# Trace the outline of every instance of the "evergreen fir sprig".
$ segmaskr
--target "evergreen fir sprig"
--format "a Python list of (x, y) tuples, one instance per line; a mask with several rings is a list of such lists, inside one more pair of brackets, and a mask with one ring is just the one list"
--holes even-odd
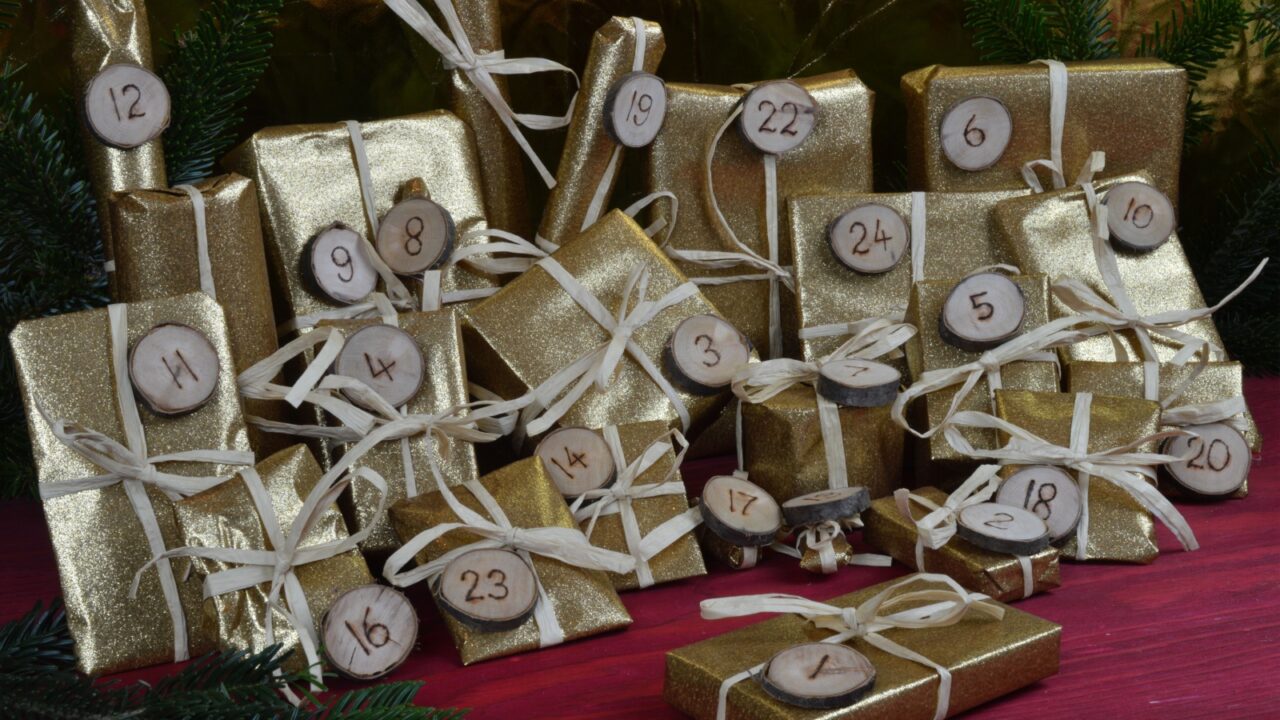
[(68, 632), (64, 608), (59, 598), (55, 599), (47, 608), (38, 603), (25, 616), (0, 628), (0, 674), (15, 676), (33, 675), (45, 672), (68, 669), (74, 666), (75, 660), (72, 643)]
[(1264, 57), (1270, 57), (1280, 49), (1280, 6), (1272, 0), (1262, 0), (1256, 7), (1253, 13), (1254, 31), (1250, 41), (1258, 44)]
[(1054, 11), (1051, 16), (1050, 25), (1055, 29), (1056, 39), (1054, 51), (1056, 59), (1091, 60), (1112, 58), (1117, 55), (1116, 42), (1112, 35), (1112, 24), (1110, 18), (1108, 0), (1062, 0), (1052, 6)]
[(0, 31), (11, 29), (12, 26), (10, 20), (16, 17), (19, 9), (21, 0), (0, 0)]
[(1116, 56), (1116, 44), (1112, 37), (1107, 0), (1058, 0), (1054, 2), (1039, 0), (968, 0), (964, 25), (973, 33), (973, 43), (982, 53), (982, 58), (990, 62), (1008, 64), (1026, 63), (1038, 59), (1081, 60), (1110, 58)]

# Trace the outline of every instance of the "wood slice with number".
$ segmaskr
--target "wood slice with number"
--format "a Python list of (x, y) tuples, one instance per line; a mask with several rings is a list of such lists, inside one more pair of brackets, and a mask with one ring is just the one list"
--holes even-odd
[(758, 675), (759, 682), (769, 695), (787, 704), (808, 709), (836, 709), (854, 704), (874, 686), (876, 678), (875, 666), (863, 654), (844, 644), (813, 642), (800, 644), (784, 649), (772, 657)]
[(1079, 523), (1083, 510), (1079, 488), (1074, 478), (1060, 467), (1046, 465), (1025, 466), (1002, 482), (993, 499), (996, 503), (1020, 508), (1034, 514), (1047, 524), (1051, 543), (1058, 543), (1071, 537)]
[(418, 631), (418, 618), (412, 605), (402, 593), (387, 586), (372, 584), (358, 587), (343, 593), (326, 612), (322, 625), (322, 638), (325, 653), (331, 664), (345, 676), (360, 680), (369, 680), (384, 676), (403, 663), (416, 642)]
[(106, 66), (87, 85), (84, 98), (84, 109), (88, 127), (95, 136), (107, 145), (123, 149), (130, 149), (142, 145), (159, 136), (170, 123), (170, 95), (163, 81), (152, 71), (134, 64), (120, 63)]
[(801, 495), (786, 501), (781, 506), (784, 519), (789, 527), (794, 528), (818, 524), (830, 520), (838, 521), (851, 518), (868, 509), (871, 501), (868, 490), (861, 485), (842, 488), (834, 488)]
[(940, 126), (940, 136), (943, 153), (958, 168), (968, 171), (978, 171), (986, 169), (998, 162), (1009, 145), (1013, 128), (1012, 118), (1006, 106), (995, 98), (984, 96), (976, 96), (962, 99), (945, 113)]
[(878, 203), (865, 203), (856, 206), (840, 215), (828, 226), (827, 235), (829, 245), (835, 258), (843, 265), (856, 272), (864, 274), (879, 274), (891, 270), (906, 256), (909, 243), (909, 230), (906, 222), (900, 214), (888, 206)]
[(612, 483), (615, 477), (616, 469), (609, 447), (599, 432), (585, 427), (566, 427), (549, 432), (539, 443), (534, 453), (540, 457), (560, 492), (566, 497), (575, 498), (588, 491), (604, 487)]
[(1122, 248), (1136, 252), (1148, 252), (1157, 248), (1169, 239), (1176, 225), (1175, 213), (1172, 204), (1166, 195), (1148, 183), (1134, 181), (1120, 183), (1107, 191), (1104, 202), (1107, 207), (1107, 224), (1112, 240)]
[(159, 415), (173, 416), (192, 412), (207, 403), (211, 398), (218, 384), (220, 364), (216, 349), (202, 332), (186, 325), (175, 323), (164, 323), (152, 328), (134, 344), (129, 354), (128, 371), (135, 392), (149, 410)]
[(1214, 423), (1185, 428), (1194, 435), (1169, 438), (1163, 444), (1162, 453), (1185, 459), (1165, 466), (1167, 473), (1177, 486), (1189, 493), (1205, 497), (1222, 497), (1238, 491), (1247, 479), (1252, 461), (1251, 452), (1247, 442), (1238, 430), (1224, 423)]
[(967, 506), (960, 511), (957, 523), (957, 535), (978, 547), (995, 552), (1019, 555), (1032, 555), (1048, 547), (1050, 543), (1049, 529), (1045, 522), (1033, 513), (1008, 505), (990, 502)]
[(742, 547), (767, 545), (773, 541), (777, 532), (782, 527), (782, 515), (779, 505), (765, 490), (743, 478), (730, 475), (719, 475), (711, 478), (705, 485), (699, 506), (703, 520), (708, 529), (727, 542)]
[(604, 106), (604, 127), (610, 138), (625, 147), (640, 148), (649, 145), (656, 137), (665, 119), (667, 103), (667, 93), (665, 82), (656, 75), (641, 71), (626, 73), (609, 89)]
[(363, 237), (353, 229), (341, 223), (336, 223), (322, 231), (310, 240), (303, 254), (303, 270), (308, 283), (323, 297), (341, 304), (353, 304), (366, 298), (376, 287), (379, 275), (365, 254)]
[(1025, 312), (1025, 298), (1019, 286), (1006, 276), (993, 272), (982, 272), (966, 277), (956, 285), (945, 300), (939, 319), (939, 334), (945, 342), (967, 351), (981, 352), (998, 346), (1021, 333)]
[(764, 153), (778, 155), (796, 148), (806, 140), (812, 131), (817, 119), (817, 102), (800, 84), (790, 80), (777, 80), (760, 84), (747, 93), (743, 100), (743, 110), (739, 119), (739, 128), (748, 143)]
[(483, 631), (500, 631), (513, 629), (523, 624), (532, 614), (538, 599), (537, 579), (531, 566), (516, 552), (505, 549), (492, 548), (475, 550), (463, 553), (449, 563), (439, 577), (435, 590), (440, 606), (453, 617), (469, 627)]
[(729, 385), (736, 372), (750, 361), (751, 345), (749, 340), (728, 321), (713, 315), (694, 315), (681, 322), (668, 339), (663, 355), (667, 373), (678, 386), (689, 392), (700, 395), (716, 394)]
[(419, 274), (445, 262), (452, 251), (456, 238), (456, 227), (451, 215), (444, 207), (425, 197), (409, 197), (397, 203), (385, 214), (380, 222), (375, 240), (375, 247), (380, 257), (396, 274), (407, 275)]
[[(362, 327), (347, 338), (334, 364), (336, 374), (360, 380), (393, 406), (400, 407), (415, 397), (422, 387), (426, 371), (426, 364), (422, 351), (414, 337), (398, 327), (382, 324)], [(353, 402), (369, 410), (375, 409), (355, 394), (345, 389), (343, 393)]]
[(839, 405), (849, 407), (877, 407), (891, 404), (896, 397), (901, 380), (901, 373), (892, 367), (875, 361), (858, 358), (844, 358), (823, 363), (820, 368), (816, 388), (823, 397)]

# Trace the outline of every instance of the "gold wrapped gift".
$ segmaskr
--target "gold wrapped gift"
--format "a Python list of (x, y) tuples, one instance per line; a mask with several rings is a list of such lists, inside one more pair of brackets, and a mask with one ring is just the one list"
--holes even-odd
[[(232, 356), (222, 309), (203, 292), (22, 322), (10, 336), (44, 504), (80, 670), (95, 675), (168, 662), (203, 652), (209, 644), (200, 630), (200, 590), (198, 582), (182, 582), (181, 566), (165, 567), (144, 579), (134, 600), (128, 597), (133, 574), (150, 558), (179, 542), (171, 501), (162, 490), (183, 494), (197, 492), (232, 475), (236, 465), (253, 462), (238, 397)], [(157, 324), (178, 323), (199, 330), (212, 344), (221, 368), (208, 403), (183, 416), (160, 416), (138, 405), (126, 369), (129, 349)], [(148, 459), (173, 454), (179, 457), (152, 465)], [(143, 524), (153, 525), (155, 542), (149, 540)]]
[[(781, 615), (667, 653), (663, 697), (681, 712), (700, 720), (714, 720), (724, 684), (730, 684), (724, 698), (724, 720), (856, 720), (862, 718), (929, 719), (957, 714), (1055, 674), (1058, 670), (1061, 626), (991, 600), (979, 601), (945, 576), (922, 574), (883, 583), (821, 603), (790, 596), (754, 596), (703, 601), (703, 617), (716, 618), (769, 612)], [(794, 645), (825, 640), (843, 642), (864, 656), (875, 667), (875, 683), (855, 704), (827, 710), (804, 709), (775, 699), (749, 671), (755, 673), (777, 653)], [(945, 669), (950, 675), (949, 691), (942, 693), (937, 669), (903, 656), (912, 652)], [(841, 616), (844, 608), (858, 608), (859, 627), (853, 629)]]
[[(1021, 173), (1026, 162), (1052, 158), (1050, 70), (1042, 63), (964, 67), (929, 66), (903, 75), (901, 87), (907, 108), (908, 168), (912, 186), (931, 191), (973, 191), (1022, 189), (1026, 184)], [(1061, 171), (1069, 182), (1093, 150), (1106, 151), (1108, 177), (1144, 170), (1151, 172), (1156, 186), (1177, 203), (1187, 85), (1185, 69), (1155, 59), (1119, 59), (1066, 63), (1064, 132), (1061, 138)], [(949, 160), (943, 148), (942, 124), (950, 109), (972, 97), (993, 98), (1007, 109), (1012, 127), (1007, 146), (991, 166), (975, 171), (963, 170)], [(958, 120), (970, 132), (984, 128)]]
[(757, 565), (764, 551), (763, 547), (744, 547), (732, 544), (707, 529), (704, 524), (698, 527), (699, 544), (710, 558), (732, 569), (739, 570), (751, 569)]

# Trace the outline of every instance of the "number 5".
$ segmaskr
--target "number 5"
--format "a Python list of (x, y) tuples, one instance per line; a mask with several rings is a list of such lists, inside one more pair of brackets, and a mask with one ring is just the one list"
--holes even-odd
[(987, 290), (969, 296), (974, 309), (980, 311), (976, 318), (981, 321), (989, 320), (994, 315), (994, 306), (988, 302), (978, 302), (979, 298), (988, 294)]

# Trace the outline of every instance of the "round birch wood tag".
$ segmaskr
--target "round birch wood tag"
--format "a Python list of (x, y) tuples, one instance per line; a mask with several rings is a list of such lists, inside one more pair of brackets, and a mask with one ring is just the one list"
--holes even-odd
[(957, 535), (978, 547), (995, 552), (1019, 555), (1031, 555), (1049, 547), (1050, 539), (1047, 524), (1034, 514), (1016, 507), (990, 502), (967, 506), (960, 511), (957, 524)]
[(607, 134), (616, 142), (628, 148), (640, 148), (649, 145), (656, 137), (664, 121), (667, 104), (667, 93), (665, 83), (662, 79), (651, 73), (637, 71), (626, 74), (613, 85), (607, 94), (604, 109), (604, 124)]
[(745, 479), (730, 475), (713, 476), (706, 484), (699, 505), (704, 522), (710, 530), (726, 542), (743, 547), (767, 545), (774, 540), (775, 535), (782, 525), (782, 517), (779, 505), (765, 490)]
[(395, 273), (403, 275), (419, 274), (444, 262), (452, 251), (456, 238), (456, 227), (450, 213), (444, 207), (426, 197), (409, 197), (395, 204), (380, 221), (375, 243), (378, 254)]
[(1107, 207), (1107, 223), (1113, 241), (1122, 248), (1136, 252), (1148, 252), (1157, 248), (1169, 239), (1176, 225), (1175, 213), (1172, 204), (1166, 195), (1147, 183), (1134, 181), (1121, 183), (1107, 191), (1104, 201)]
[(586, 492), (607, 486), (614, 480), (616, 469), (609, 447), (603, 438), (597, 431), (583, 427), (564, 427), (548, 433), (539, 443), (535, 452), (542, 460), (554, 483), (564, 497), (575, 498)]
[(883, 363), (859, 358), (844, 358), (822, 364), (817, 383), (817, 390), (822, 396), (838, 405), (849, 407), (877, 407), (891, 404), (896, 397), (902, 374), (892, 367)]
[(953, 106), (944, 115), (940, 128), (941, 143), (944, 154), (958, 168), (968, 171), (978, 171), (986, 169), (997, 163), (1009, 145), (1013, 127), (1012, 118), (1006, 106), (995, 98), (984, 96), (975, 96), (964, 99)]
[(192, 412), (208, 402), (217, 387), (220, 370), (220, 364), (216, 349), (202, 332), (186, 325), (175, 323), (164, 323), (154, 327), (138, 340), (130, 351), (128, 369), (132, 385), (145, 406), (156, 414), (170, 416)]
[(995, 272), (982, 272), (970, 276), (960, 281), (952, 290), (945, 301), (939, 319), (939, 333), (943, 340), (966, 351), (981, 352), (998, 346), (1020, 333), (1025, 313), (1025, 299), (1019, 286), (1006, 276)]
[(896, 266), (907, 253), (909, 242), (909, 229), (903, 217), (890, 207), (877, 203), (866, 203), (854, 207), (837, 217), (828, 228), (828, 242), (835, 258), (843, 265), (856, 272), (864, 274), (877, 274), (887, 272)]
[(868, 490), (862, 486), (827, 489), (799, 496), (786, 501), (782, 505), (782, 512), (787, 525), (792, 528), (818, 524), (830, 520), (838, 521), (853, 517), (868, 509), (871, 501)]
[(414, 608), (402, 593), (387, 586), (371, 584), (358, 587), (343, 593), (325, 614), (322, 631), (325, 653), (332, 665), (343, 675), (360, 680), (371, 680), (385, 675), (403, 663), (416, 641), (418, 633), (418, 619)]
[(109, 65), (99, 72), (88, 84), (84, 98), (85, 115), (91, 132), (104, 143), (117, 148), (128, 149), (139, 146), (159, 136), (170, 123), (170, 95), (162, 80), (155, 73), (138, 65), (122, 63)]
[[(337, 374), (356, 379), (367, 385), (390, 404), (398, 408), (416, 396), (422, 386), (426, 370), (422, 352), (413, 336), (401, 329), (390, 325), (378, 324), (361, 328), (347, 338), (335, 362), (334, 369)], [(353, 402), (369, 410), (374, 410), (367, 403), (344, 389), (344, 394)]]
[(321, 295), (339, 304), (351, 304), (361, 301), (375, 289), (378, 279), (377, 272), (365, 255), (362, 236), (352, 229), (340, 223), (336, 223), (319, 233), (310, 241), (304, 254), (304, 269), (310, 282)]
[(680, 387), (694, 394), (705, 395), (715, 394), (730, 384), (737, 370), (749, 362), (751, 350), (750, 341), (730, 323), (714, 315), (694, 315), (681, 322), (672, 333), (664, 349), (664, 360), (668, 373)]
[(1059, 467), (1046, 465), (1023, 467), (1002, 482), (994, 498), (995, 503), (1021, 508), (1034, 514), (1047, 524), (1051, 542), (1056, 543), (1068, 538), (1074, 533), (1082, 515), (1082, 504), (1078, 485), (1072, 476)]
[(1165, 440), (1162, 449), (1165, 454), (1186, 458), (1165, 466), (1168, 474), (1179, 487), (1192, 494), (1209, 497), (1219, 497), (1234, 493), (1243, 485), (1248, 476), (1252, 460), (1249, 444), (1238, 430), (1223, 422), (1185, 428), (1195, 435), (1174, 437)]
[(804, 142), (812, 132), (817, 118), (817, 104), (813, 97), (799, 84), (790, 80), (777, 80), (760, 84), (747, 93), (743, 100), (743, 110), (739, 119), (739, 126), (744, 137), (753, 146), (763, 153), (779, 155), (794, 149)]
[(493, 548), (474, 550), (461, 554), (446, 566), (439, 579), (436, 592), (442, 608), (465, 625), (481, 631), (497, 631), (513, 629), (523, 624), (532, 613), (538, 598), (536, 577), (532, 568), (521, 556), (510, 550)]
[(774, 698), (788, 704), (807, 709), (834, 709), (852, 705), (874, 686), (876, 675), (875, 668), (865, 656), (847, 645), (832, 643), (813, 642), (796, 645), (778, 652), (768, 662), (758, 676), (764, 690)]

